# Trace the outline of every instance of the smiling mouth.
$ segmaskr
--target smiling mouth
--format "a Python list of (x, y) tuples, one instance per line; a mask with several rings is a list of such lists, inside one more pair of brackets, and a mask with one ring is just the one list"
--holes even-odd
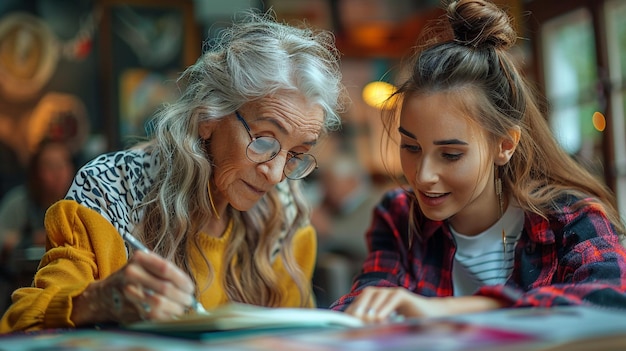
[(433, 199), (441, 197), (446, 195), (450, 193), (428, 193), (422, 192), (423, 195), (429, 198), (433, 198)]
[(447, 197), (451, 194), (449, 192), (445, 193), (437, 193), (419, 192), (419, 201), (422, 206), (433, 207), (437, 207), (443, 205), (446, 201)]

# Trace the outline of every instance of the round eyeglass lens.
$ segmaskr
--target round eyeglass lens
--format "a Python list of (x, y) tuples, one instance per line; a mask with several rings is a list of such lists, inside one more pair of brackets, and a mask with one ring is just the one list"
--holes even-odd
[(304, 177), (311, 173), (315, 169), (316, 165), (316, 160), (312, 155), (308, 154), (297, 154), (290, 158), (285, 166), (284, 172), (287, 177), (291, 179), (299, 179)]
[(260, 163), (268, 161), (274, 158), (280, 151), (281, 147), (279, 141), (271, 137), (259, 137), (250, 142), (247, 148), (246, 154), (251, 161)]

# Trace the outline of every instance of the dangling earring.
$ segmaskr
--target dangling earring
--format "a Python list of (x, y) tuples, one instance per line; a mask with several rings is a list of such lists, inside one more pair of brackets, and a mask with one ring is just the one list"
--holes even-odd
[[(504, 211), (504, 203), (503, 194), (502, 181), (500, 173), (500, 167), (496, 164), (494, 168), (495, 190), (496, 194), (498, 198), (499, 212), (499, 217), (502, 218)], [(504, 228), (502, 230), (502, 235), (503, 251), (506, 255), (506, 234)]]
[(214, 214), (217, 219), (220, 220), (220, 217), (217, 211), (213, 200), (211, 191), (210, 187), (210, 183), (209, 182), (207, 188), (208, 190), (208, 194), (211, 206)]

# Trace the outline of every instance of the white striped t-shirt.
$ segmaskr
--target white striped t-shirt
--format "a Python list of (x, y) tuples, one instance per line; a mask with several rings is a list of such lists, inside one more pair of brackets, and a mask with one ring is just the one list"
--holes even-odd
[[(485, 231), (475, 236), (468, 236), (457, 232), (450, 226), (451, 231), (456, 243), (457, 249), (454, 259), (452, 274), (455, 296), (463, 296), (472, 295), (480, 286), (504, 284), (512, 272), (514, 261), (514, 251), (515, 245), (523, 229), (524, 219), (524, 211), (512, 201), (501, 218), (493, 225)], [(502, 233), (503, 228), (506, 236), (506, 247), (503, 246)]]

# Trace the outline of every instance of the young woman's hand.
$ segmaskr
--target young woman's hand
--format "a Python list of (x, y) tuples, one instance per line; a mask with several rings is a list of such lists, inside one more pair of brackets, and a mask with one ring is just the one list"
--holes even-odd
[(187, 311), (193, 300), (194, 286), (190, 278), (181, 270), (173, 264), (154, 254), (137, 251), (123, 268), (103, 280), (90, 284), (82, 294), (74, 298), (71, 319), (77, 326), (107, 322), (115, 322), (123, 324), (145, 319), (156, 320), (167, 320), (183, 314)]
[(412, 293), (404, 288), (374, 287), (367, 287), (355, 299), (350, 305), (345, 312), (360, 318), (367, 322), (382, 322), (392, 320), (398, 316), (403, 316), (408, 318), (419, 317), (434, 317), (464, 313), (485, 311), (504, 307), (501, 302), (488, 297), (478, 296), (452, 297), (426, 297)]

